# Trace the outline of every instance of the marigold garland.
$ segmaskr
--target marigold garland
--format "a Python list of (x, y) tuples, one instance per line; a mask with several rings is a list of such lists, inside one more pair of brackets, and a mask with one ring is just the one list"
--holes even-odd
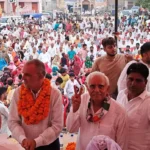
[(72, 143), (68, 143), (68, 146), (67, 144), (66, 150), (75, 150), (76, 147), (76, 143), (74, 142), (70, 142)]
[(20, 115), (24, 118), (24, 122), (28, 125), (34, 124), (38, 124), (39, 122), (43, 120), (47, 117), (49, 113), (50, 97), (51, 90), (50, 81), (48, 79), (44, 79), (44, 81), (39, 94), (35, 101), (35, 99), (33, 97), (32, 93), (30, 89), (26, 88), (24, 84), (21, 85), (20, 94), (20, 100), (18, 102), (18, 111), (19, 115)]

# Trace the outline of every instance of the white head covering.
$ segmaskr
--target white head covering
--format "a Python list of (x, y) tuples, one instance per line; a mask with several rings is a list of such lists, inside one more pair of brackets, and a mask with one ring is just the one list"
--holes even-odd
[(101, 135), (97, 135), (99, 136), (94, 136), (88, 145), (86, 149), (87, 150), (107, 150), (105, 149), (110, 150), (122, 150), (118, 144), (113, 140), (107, 136)]

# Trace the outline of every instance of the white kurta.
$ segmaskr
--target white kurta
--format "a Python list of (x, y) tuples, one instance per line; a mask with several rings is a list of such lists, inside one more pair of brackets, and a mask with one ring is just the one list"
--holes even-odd
[(8, 127), (7, 123), (9, 114), (8, 108), (4, 105), (4, 103), (0, 101), (0, 110), (1, 120), (2, 124), (1, 125), (0, 134), (5, 133), (9, 136), (10, 134), (11, 136), (11, 134)]
[[(108, 113), (104, 116), (100, 122), (95, 123), (89, 122), (86, 120), (86, 116), (88, 104), (90, 97), (88, 93), (82, 95), (80, 107), (78, 111), (74, 113), (73, 112), (72, 108), (67, 118), (67, 122), (66, 125), (69, 132), (77, 132), (79, 129), (79, 132), (76, 150), (86, 150), (86, 148), (93, 136), (100, 135), (104, 135), (108, 136), (117, 142), (123, 150), (127, 150), (128, 129), (127, 120), (127, 116), (125, 111), (117, 102), (112, 99), (110, 101), (110, 107)], [(97, 113), (98, 113), (102, 110), (100, 109)]]
[(74, 78), (74, 82), (69, 79), (66, 83), (64, 89), (64, 95), (68, 95), (66, 96), (71, 99), (71, 98), (74, 94), (74, 86), (78, 86), (76, 87), (80, 88), (80, 86), (77, 80), (75, 79)]
[(49, 56), (48, 52), (44, 53), (40, 53), (39, 57), (37, 58), (44, 63), (50, 63), (51, 59), (50, 54)]
[(8, 123), (10, 129), (14, 138), (21, 143), (22, 143), (23, 139), (27, 138), (32, 139), (34, 139), (36, 142), (36, 147), (38, 147), (50, 144), (51, 143), (57, 139), (59, 135), (62, 130), (63, 124), (63, 114), (62, 107), (63, 109), (62, 101), (62, 97), (60, 92), (56, 88), (52, 87), (51, 91), (50, 104), (50, 111), (48, 117), (47, 117), (42, 121), (37, 124), (33, 125), (26, 125), (23, 120), (23, 119), (18, 113), (17, 105), (19, 98), (19, 94), (20, 88), (21, 87), (17, 88), (14, 94), (12, 101), (11, 100), (10, 113)]
[(135, 98), (129, 101), (128, 102), (127, 93), (127, 89), (126, 89), (122, 91), (118, 94), (117, 101), (123, 106), (124, 106), (127, 112), (129, 119), (129, 137), (128, 135), (129, 141), (129, 145), (127, 150), (150, 150), (150, 93), (146, 91), (145, 90), (142, 94)]

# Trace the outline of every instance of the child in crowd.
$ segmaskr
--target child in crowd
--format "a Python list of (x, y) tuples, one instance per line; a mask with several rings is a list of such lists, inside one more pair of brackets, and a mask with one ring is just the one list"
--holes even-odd
[(69, 75), (67, 74), (67, 70), (63, 68), (61, 68), (59, 72), (61, 75), (60, 77), (62, 78), (63, 82), (61, 85), (61, 88), (64, 89), (66, 83), (69, 79)]

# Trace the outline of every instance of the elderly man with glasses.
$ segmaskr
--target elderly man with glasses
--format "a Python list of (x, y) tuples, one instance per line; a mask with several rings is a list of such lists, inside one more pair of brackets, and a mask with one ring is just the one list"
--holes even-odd
[(97, 135), (104, 135), (108, 136), (118, 143), (122, 149), (123, 150), (127, 150), (127, 141), (128, 135), (127, 137), (128, 132), (127, 117), (125, 110), (114, 100), (109, 96), (109, 78), (102, 73), (97, 71), (89, 74), (87, 78), (87, 87), (88, 91), (87, 93), (82, 95), (82, 87), (78, 93), (75, 87), (74, 89), (76, 94), (72, 97), (72, 105), (69, 115), (68, 113), (67, 121), (66, 125), (69, 132), (78, 132), (79, 130), (79, 135), (76, 148), (78, 150), (85, 150), (88, 144), (92, 138), (93, 137)]

